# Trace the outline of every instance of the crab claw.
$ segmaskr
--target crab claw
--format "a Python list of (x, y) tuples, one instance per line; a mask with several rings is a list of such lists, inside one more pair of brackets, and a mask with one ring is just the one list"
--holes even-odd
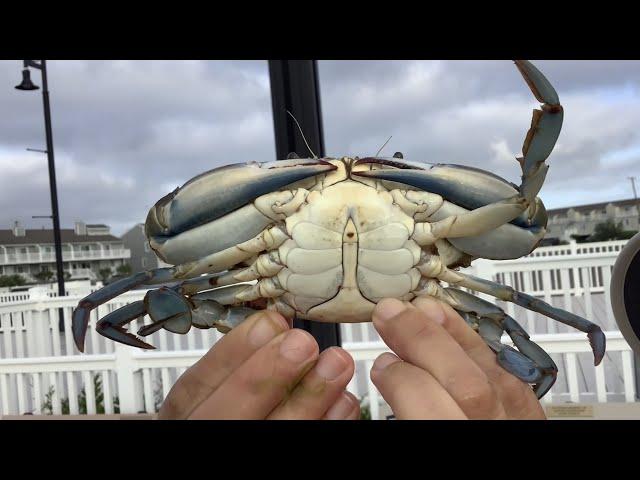
[(146, 309), (143, 301), (136, 301), (110, 313), (99, 321), (96, 326), (96, 331), (102, 335), (113, 340), (127, 345), (145, 349), (154, 349), (155, 347), (142, 341), (134, 335), (126, 331), (123, 326), (136, 318), (140, 317), (146, 313)]
[(185, 297), (181, 295), (174, 290), (166, 287), (162, 287), (159, 289), (148, 292), (144, 299), (146, 310), (154, 323), (149, 326), (154, 328), (143, 327), (138, 333), (143, 336), (158, 330), (154, 327), (158, 324), (165, 329), (174, 333), (183, 334), (187, 333), (191, 327), (191, 309), (189, 304)]
[(164, 238), (171, 237), (217, 219), (246, 205), (261, 195), (275, 191), (285, 186), (308, 178), (335, 170), (337, 167), (321, 159), (291, 159), (272, 162), (233, 164), (211, 170), (194, 178), (161, 199), (150, 209), (146, 223), (146, 233), (149, 238), (153, 237), (160, 242)]

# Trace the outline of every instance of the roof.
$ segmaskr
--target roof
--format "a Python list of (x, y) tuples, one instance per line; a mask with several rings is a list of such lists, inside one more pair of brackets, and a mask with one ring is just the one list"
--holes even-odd
[(555, 209), (548, 209), (547, 212), (548, 216), (557, 215), (561, 215), (566, 213), (570, 210), (581, 212), (588, 212), (594, 210), (600, 210), (604, 209), (611, 204), (617, 207), (622, 207), (638, 205), (640, 204), (640, 200), (632, 199), (628, 199), (624, 200), (621, 200), (604, 202), (592, 204), (575, 206), (568, 207)]
[[(12, 229), (0, 229), (0, 245), (38, 244), (53, 244), (54, 240), (53, 229), (27, 229), (24, 236), (15, 236)], [(61, 243), (81, 243), (103, 241), (121, 241), (121, 239), (112, 235), (77, 235), (74, 229), (61, 229)]]

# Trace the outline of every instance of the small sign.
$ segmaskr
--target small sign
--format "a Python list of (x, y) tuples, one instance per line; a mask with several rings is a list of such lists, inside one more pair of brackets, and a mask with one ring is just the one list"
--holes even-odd
[(594, 417), (594, 409), (593, 405), (553, 405), (546, 407), (546, 412), (548, 417), (592, 418)]

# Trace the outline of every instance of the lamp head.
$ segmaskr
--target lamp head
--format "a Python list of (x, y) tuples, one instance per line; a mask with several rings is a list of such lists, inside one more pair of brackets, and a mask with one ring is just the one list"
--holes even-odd
[(15, 86), (16, 89), (26, 91), (30, 91), (39, 89), (39, 87), (33, 83), (30, 77), (30, 73), (29, 69), (24, 68), (22, 72), (23, 78), (21, 84)]

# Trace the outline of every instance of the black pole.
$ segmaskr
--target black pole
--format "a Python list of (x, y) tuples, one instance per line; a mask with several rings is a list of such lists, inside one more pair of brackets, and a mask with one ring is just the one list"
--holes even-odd
[[(317, 62), (312, 60), (270, 60), (269, 67), (277, 159), (285, 159), (291, 153), (295, 153), (303, 159), (311, 156), (295, 124), (287, 112), (291, 112), (298, 121), (311, 148), (317, 156), (324, 157), (325, 153), (318, 77)], [(321, 351), (332, 346), (339, 346), (341, 342), (339, 324), (314, 322), (295, 319), (294, 326), (305, 330), (312, 334), (318, 343)]]
[(46, 135), (46, 149), (48, 158), (48, 162), (53, 225), (58, 289), (59, 296), (65, 296), (65, 290), (64, 275), (59, 215), (55, 169), (54, 152), (51, 121), (48, 86), (46, 64), (46, 60), (41, 60), (41, 67), (43, 86), (43, 99)]

